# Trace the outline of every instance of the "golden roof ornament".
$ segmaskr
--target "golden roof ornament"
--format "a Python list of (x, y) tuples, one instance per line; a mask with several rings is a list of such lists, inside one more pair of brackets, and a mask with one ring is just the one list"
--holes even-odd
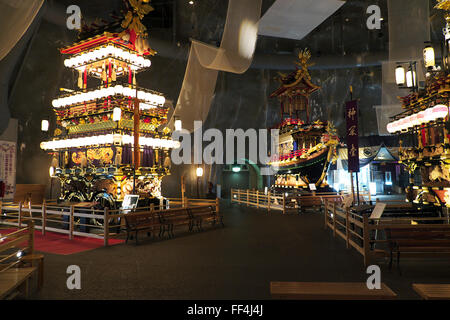
[(447, 11), (450, 10), (450, 0), (438, 0), (438, 2), (435, 6), (434, 8), (438, 9), (447, 10)]
[(124, 19), (121, 24), (121, 27), (125, 29), (120, 35), (123, 39), (129, 37), (130, 32), (133, 31), (136, 35), (137, 39), (135, 45), (138, 52), (142, 53), (147, 49), (152, 55), (156, 53), (156, 51), (152, 50), (149, 45), (147, 39), (148, 35), (147, 32), (147, 28), (143, 25), (141, 21), (145, 15), (149, 13), (155, 9), (148, 4), (151, 0), (128, 0), (129, 3), (132, 9), (127, 12)]
[(308, 80), (312, 80), (311, 79), (308, 68), (314, 65), (314, 63), (308, 63), (311, 58), (311, 52), (307, 49), (305, 48), (304, 50), (300, 50), (298, 54), (298, 61), (295, 61), (295, 64), (299, 66), (302, 73)]

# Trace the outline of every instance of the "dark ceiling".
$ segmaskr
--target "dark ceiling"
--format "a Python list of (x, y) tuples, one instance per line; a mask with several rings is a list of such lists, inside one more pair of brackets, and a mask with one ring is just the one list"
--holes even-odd
[[(386, 0), (349, 0), (341, 8), (301, 41), (260, 36), (257, 45), (257, 53), (272, 54), (294, 54), (299, 48), (308, 47), (313, 51), (313, 55), (331, 54), (336, 55), (357, 54), (370, 51), (386, 51), (388, 42), (387, 11)], [(146, 16), (143, 21), (149, 31), (151, 43), (152, 38), (169, 41), (180, 46), (188, 45), (190, 37), (207, 43), (219, 45), (225, 23), (228, 1), (220, 0), (195, 0), (192, 6), (188, 0), (155, 0), (150, 2), (155, 10)], [(76, 3), (81, 8), (83, 16), (89, 22), (97, 21), (100, 25), (102, 20), (111, 21), (110, 13), (120, 14), (120, 10), (124, 7), (123, 0), (81, 0)], [(366, 25), (367, 16), (366, 9), (370, 4), (378, 4), (381, 8), (383, 18), (382, 29), (376, 32), (368, 32)], [(71, 0), (51, 0), (49, 8), (54, 11), (58, 8), (60, 13), (74, 2)], [(263, 0), (262, 15), (268, 10), (275, 0)], [(54, 12), (53, 19), (63, 23), (64, 13), (60, 17)], [(109, 4), (105, 10), (105, 2)]]

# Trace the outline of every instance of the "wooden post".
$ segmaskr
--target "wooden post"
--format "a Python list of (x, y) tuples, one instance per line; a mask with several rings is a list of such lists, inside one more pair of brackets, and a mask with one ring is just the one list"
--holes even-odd
[(259, 192), (257, 189), (256, 194), (256, 207), (259, 208)]
[(334, 201), (333, 206), (333, 235), (335, 238), (336, 234), (336, 204)]
[(367, 214), (363, 214), (363, 242), (364, 260), (364, 264), (366, 268), (369, 264), (370, 262), (370, 231), (369, 226), (368, 215)]
[(327, 229), (328, 215), (328, 201), (329, 200), (325, 199), (325, 203), (324, 218), (325, 219), (324, 222), (324, 227), (325, 231)]
[(238, 191), (237, 202), (240, 203), (240, 189), (238, 189)]
[(109, 209), (105, 207), (104, 210), (104, 246), (108, 246), (109, 234)]
[(283, 196), (282, 201), (282, 211), (284, 215), (285, 213), (285, 207), (286, 203), (285, 199), (286, 201), (285, 197), (285, 193), (283, 193), (282, 196)]
[[(354, 188), (353, 177), (353, 172), (351, 171), (349, 171), (350, 175), (351, 184), (351, 188), (353, 200), (353, 204), (356, 205), (357, 202), (355, 200)], [(359, 199), (358, 200), (359, 202)]]
[(32, 220), (28, 222), (29, 241), (29, 253), (30, 255), (34, 253), (34, 223)]
[(74, 216), (73, 218), (74, 212), (74, 207), (72, 204), (70, 207), (69, 228), (69, 239), (72, 240), (73, 240), (74, 220)]
[(247, 193), (246, 203), (248, 207), (249, 205), (249, 190), (247, 188), (246, 195)]
[(154, 205), (152, 202), (150, 205), (150, 210), (151, 212), (154, 211)]
[(215, 202), (216, 210), (216, 214), (218, 215), (220, 211), (220, 205), (219, 198), (216, 198)]
[(349, 208), (346, 208), (346, 246), (348, 250), (350, 247), (350, 242), (349, 244), (350, 237), (350, 233), (349, 228), (350, 230), (349, 215)]
[(269, 214), (270, 211), (271, 199), (271, 195), (269, 190), (268, 192), (267, 197), (267, 210)]
[(22, 203), (20, 200), (19, 205), (18, 220), (18, 227), (21, 228), (22, 222)]
[(184, 175), (181, 178), (181, 195), (182, 207), (185, 207), (185, 190)]
[(42, 206), (42, 227), (41, 231), (42, 235), (45, 235), (46, 221), (47, 216), (46, 213), (46, 203), (44, 202)]
[(31, 198), (28, 203), (29, 216), (32, 221), (32, 213), (31, 202)]

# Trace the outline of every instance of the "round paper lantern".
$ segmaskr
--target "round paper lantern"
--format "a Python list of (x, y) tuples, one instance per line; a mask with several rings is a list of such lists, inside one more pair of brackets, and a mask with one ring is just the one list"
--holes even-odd
[(425, 121), (427, 123), (434, 120), (433, 109), (434, 108), (430, 108), (426, 109), (424, 113)]
[(394, 123), (396, 122), (390, 122), (392, 123), (388, 123), (387, 127), (387, 131), (390, 133), (394, 133), (395, 132), (395, 128)]
[(412, 127), (418, 126), (419, 124), (418, 118), (418, 114), (414, 114), (412, 115), (411, 116), (410, 120)]
[(418, 125), (420, 125), (424, 123), (425, 123), (425, 111), (422, 111), (417, 114), (417, 119)]
[(444, 119), (448, 114), (448, 107), (444, 105), (440, 104), (441, 105), (437, 105), (432, 108), (433, 120), (442, 119)]

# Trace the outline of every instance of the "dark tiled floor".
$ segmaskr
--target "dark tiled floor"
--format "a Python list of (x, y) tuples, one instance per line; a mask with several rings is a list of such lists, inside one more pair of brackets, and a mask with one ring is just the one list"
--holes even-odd
[[(119, 245), (67, 256), (45, 254), (45, 282), (43, 290), (32, 298), (39, 299), (270, 299), (269, 281), (366, 281), (367, 276), (364, 269), (362, 256), (353, 249), (346, 250), (344, 241), (333, 237), (330, 231), (323, 228), (323, 215), (318, 213), (282, 216), (277, 212), (268, 215), (266, 211), (224, 203), (222, 207), (225, 217), (226, 227), (193, 234), (181, 235), (173, 239), (156, 242), (143, 241), (138, 245)], [(382, 281), (387, 283), (402, 299), (419, 298), (410, 287), (412, 282), (423, 282), (450, 283), (450, 262), (446, 260), (403, 260), (401, 277), (395, 270), (390, 271), (382, 264)], [(67, 290), (66, 285), (66, 269), (71, 263), (81, 267), (81, 290)]]

